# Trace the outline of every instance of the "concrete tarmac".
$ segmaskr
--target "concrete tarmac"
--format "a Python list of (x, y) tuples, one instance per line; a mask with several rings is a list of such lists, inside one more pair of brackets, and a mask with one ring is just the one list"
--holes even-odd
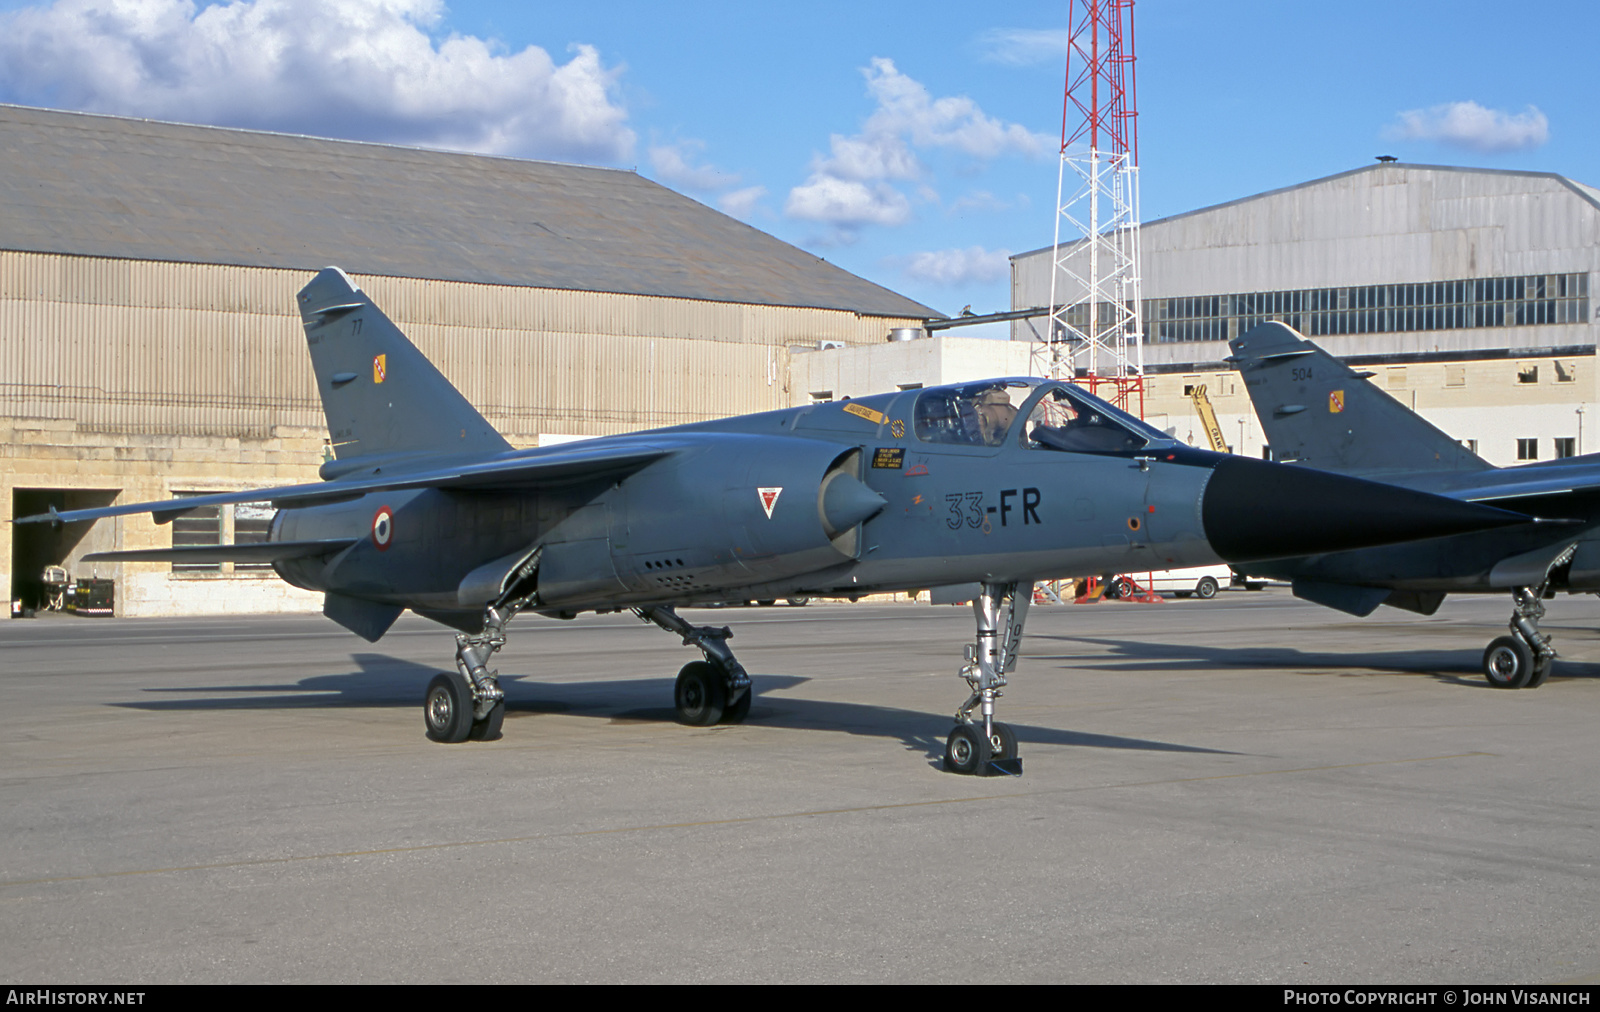
[(498, 663), (510, 702), (502, 741), (441, 747), (423, 738), (420, 696), (454, 651), (448, 630), (410, 617), (372, 646), (318, 617), (114, 621), (57, 617), (0, 623), (0, 978), (9, 983), (332, 982), (968, 982), (1555, 983), (1600, 980), (1600, 791), (1594, 730), (1600, 723), (1600, 608), (1592, 597), (1552, 600), (1545, 623), (1563, 657), (1540, 690), (1494, 691), (1477, 670), (1485, 643), (1506, 629), (1508, 598), (1454, 598), (1432, 619), (1389, 610), (1360, 621), (1270, 591), (1191, 601), (1036, 608), (1000, 715), (1018, 731), (1026, 770), (1021, 778), (962, 778), (938, 768), (950, 716), (967, 691), (954, 672), (974, 626), (969, 608), (870, 604), (686, 612), (697, 623), (727, 624), (760, 692), (745, 725), (695, 729), (672, 721), (672, 677), (696, 652), (629, 616), (517, 620)]

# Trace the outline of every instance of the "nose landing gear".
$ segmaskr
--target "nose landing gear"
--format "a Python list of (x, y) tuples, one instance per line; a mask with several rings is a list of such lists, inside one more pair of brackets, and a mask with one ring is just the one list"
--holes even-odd
[(977, 623), (976, 643), (967, 648), (967, 662), (959, 673), (971, 688), (971, 695), (955, 713), (956, 726), (947, 739), (944, 761), (946, 770), (966, 775), (989, 774), (1020, 776), (1022, 771), (1016, 736), (1009, 726), (994, 719), (995, 703), (1010, 671), (1014, 670), (1027, 610), (1032, 598), (1031, 584), (1020, 589), (1017, 583), (984, 583), (973, 602)]

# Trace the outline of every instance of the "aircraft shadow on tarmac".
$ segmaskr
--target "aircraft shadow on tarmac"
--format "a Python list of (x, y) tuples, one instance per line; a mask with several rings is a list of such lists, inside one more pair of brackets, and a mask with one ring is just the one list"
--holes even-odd
[[(1287, 647), (1252, 647), (1228, 648), (1105, 638), (1046, 635), (1029, 637), (1036, 650), (1044, 640), (1082, 644), (1091, 649), (1075, 654), (1024, 654), (1025, 662), (1067, 662), (1063, 667), (1097, 666), (1114, 671), (1165, 671), (1294, 669), (1299, 672), (1336, 674), (1341, 677), (1368, 677), (1388, 674), (1425, 675), (1438, 681), (1473, 688), (1491, 688), (1484, 679), (1478, 656), (1457, 650), (1345, 651), (1314, 652)], [(1600, 678), (1600, 665), (1557, 658), (1550, 680)]]
[[(296, 682), (148, 688), (147, 693), (180, 693), (204, 698), (117, 701), (107, 705), (151, 711), (187, 711), (358, 707), (414, 707), (438, 669), (377, 653), (352, 654), (358, 669), (349, 673), (311, 676)], [(906, 750), (925, 753), (931, 762), (942, 762), (945, 744), (942, 734), (930, 733), (930, 715), (926, 712), (867, 704), (786, 698), (781, 693), (810, 680), (804, 677), (753, 673), (756, 698), (745, 724), (898, 739)], [(601, 718), (616, 724), (676, 724), (671, 678), (575, 681), (570, 683), (549, 683), (503, 671), (500, 682), (506, 693), (507, 734), (513, 734), (511, 723), (550, 713)], [(1010, 724), (1021, 743), (1078, 747), (1217, 754), (1232, 754), (1223, 750), (1014, 723)]]

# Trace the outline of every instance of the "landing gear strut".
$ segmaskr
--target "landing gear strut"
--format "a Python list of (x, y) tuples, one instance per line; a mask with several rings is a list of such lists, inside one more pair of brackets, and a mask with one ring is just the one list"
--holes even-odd
[(634, 610), (641, 619), (682, 637), (683, 644), (697, 646), (706, 659), (687, 664), (680, 670), (673, 695), (679, 722), (692, 726), (708, 726), (719, 723), (741, 723), (748, 715), (754, 692), (749, 675), (725, 643), (733, 635), (727, 627), (694, 626), (682, 619), (671, 606), (651, 606)]
[(1550, 637), (1538, 632), (1538, 621), (1546, 614), (1542, 601), (1550, 582), (1550, 574), (1572, 560), (1577, 545), (1570, 545), (1545, 566), (1543, 578), (1537, 586), (1512, 587), (1513, 611), (1509, 625), (1511, 635), (1498, 637), (1489, 644), (1484, 654), (1482, 665), (1488, 683), (1493, 687), (1510, 689), (1535, 688), (1544, 684), (1551, 672), (1556, 653), (1551, 646)]
[(475, 635), (457, 633), (456, 672), (440, 674), (431, 681), (425, 697), (424, 712), (426, 734), (431, 740), (447, 743), (496, 740), (500, 737), (505, 708), (503, 691), (498, 682), (498, 672), (489, 670), (486, 664), (506, 642), (505, 626), (520, 609), (521, 602), (497, 603), (486, 608), (483, 630)]
[(500, 595), (486, 607), (481, 631), (477, 634), (457, 633), (456, 672), (439, 674), (430, 683), (423, 703), (426, 737), (438, 742), (491, 741), (500, 738), (505, 709), (504, 694), (498, 682), (498, 672), (488, 669), (489, 660), (506, 644), (505, 627), (518, 612), (531, 603), (540, 552), (535, 549), (506, 579)]
[(1547, 680), (1557, 655), (1550, 644), (1550, 636), (1538, 632), (1538, 621), (1546, 614), (1541, 600), (1544, 587), (1535, 588), (1519, 587), (1512, 590), (1514, 609), (1510, 622), (1511, 634), (1496, 638), (1488, 645), (1483, 658), (1483, 668), (1488, 684), (1498, 688), (1514, 689), (1539, 687)]
[(973, 602), (977, 623), (976, 643), (967, 648), (966, 664), (959, 673), (971, 689), (971, 695), (955, 713), (956, 727), (948, 737), (944, 760), (947, 771), (965, 774), (998, 773), (1017, 776), (1022, 772), (1016, 736), (1009, 726), (994, 720), (995, 700), (1001, 696), (1000, 688), (1007, 684), (1006, 674), (1014, 670), (1027, 610), (1032, 599), (1032, 585), (985, 583)]

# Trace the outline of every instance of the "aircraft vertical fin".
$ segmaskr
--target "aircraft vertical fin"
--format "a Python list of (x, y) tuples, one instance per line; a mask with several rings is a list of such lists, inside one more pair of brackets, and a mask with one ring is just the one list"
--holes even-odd
[(298, 302), (335, 455), (342, 460), (399, 454), (494, 453), (509, 449), (509, 444), (376, 306), (338, 267), (321, 270), (299, 293)]
[(1489, 469), (1491, 465), (1285, 324), (1271, 321), (1230, 342), (1233, 356), (1275, 459), (1337, 472), (1364, 473), (1387, 471), (1475, 471)]

